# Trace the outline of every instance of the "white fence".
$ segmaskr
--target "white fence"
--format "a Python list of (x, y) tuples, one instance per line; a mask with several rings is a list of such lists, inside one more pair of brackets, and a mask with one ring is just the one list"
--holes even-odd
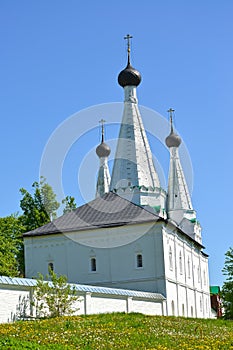
[[(75, 284), (75, 289), (80, 297), (77, 305), (78, 307), (76, 314), (89, 314), (117, 312), (138, 312), (151, 315), (166, 315), (165, 306), (165, 299), (161, 294), (136, 291), (131, 290), (117, 289), (93, 286)], [(32, 318), (35, 316), (35, 309), (30, 305), (33, 298), (33, 289), (36, 284), (36, 280), (23, 278), (12, 278), (0, 276), (0, 323), (5, 323), (12, 322), (19, 319)]]

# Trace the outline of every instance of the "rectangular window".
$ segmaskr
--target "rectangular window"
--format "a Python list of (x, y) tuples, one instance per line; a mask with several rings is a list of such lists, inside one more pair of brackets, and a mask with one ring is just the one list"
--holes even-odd
[(137, 259), (136, 264), (137, 268), (142, 268), (143, 266), (143, 261), (142, 254), (137, 254)]
[(95, 272), (96, 270), (96, 258), (92, 257), (90, 261), (90, 264), (91, 272)]
[(48, 265), (48, 272), (51, 273), (49, 272), (54, 271), (54, 264), (51, 262), (49, 262)]

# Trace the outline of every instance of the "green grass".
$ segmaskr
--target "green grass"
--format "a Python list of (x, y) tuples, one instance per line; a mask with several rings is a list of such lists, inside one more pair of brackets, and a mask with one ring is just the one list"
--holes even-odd
[(71, 317), (64, 317), (53, 319), (34, 321), (22, 321), (11, 324), (4, 324), (0, 325), (0, 349), (62, 349), (94, 349), (92, 350), (116, 349), (120, 350), (126, 349), (139, 350), (154, 349), (158, 350), (173, 349), (181, 350), (206, 349), (213, 350), (220, 349), (224, 350), (229, 349), (233, 349), (233, 322), (221, 320), (208, 320), (153, 316), (147, 316), (140, 314), (129, 314), (115, 313), (113, 314), (107, 314)]

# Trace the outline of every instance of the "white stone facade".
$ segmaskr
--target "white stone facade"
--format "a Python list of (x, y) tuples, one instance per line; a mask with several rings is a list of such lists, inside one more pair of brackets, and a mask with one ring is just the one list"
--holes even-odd
[[(169, 315), (210, 318), (210, 308), (208, 262), (208, 258), (202, 251), (202, 246), (170, 224), (161, 222), (136, 225), (129, 225), (122, 227), (103, 228), (96, 230), (89, 230), (70, 233), (25, 238), (26, 277), (36, 277), (38, 271), (45, 275), (48, 273), (48, 264), (53, 263), (55, 272), (66, 275), (70, 283), (78, 283), (125, 289), (160, 293), (166, 298), (164, 314)], [(96, 261), (92, 271), (92, 259)], [(140, 266), (138, 266), (137, 258), (140, 258)]]

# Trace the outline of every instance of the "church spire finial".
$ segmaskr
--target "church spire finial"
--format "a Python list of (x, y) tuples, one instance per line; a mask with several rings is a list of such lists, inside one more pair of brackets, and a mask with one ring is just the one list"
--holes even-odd
[(130, 45), (130, 39), (134, 38), (129, 34), (127, 34), (124, 38), (126, 41), (127, 39), (127, 46), (128, 60), (128, 65), (130, 65), (130, 54), (131, 50)]
[(127, 39), (127, 49), (128, 55), (127, 66), (119, 73), (118, 78), (118, 84), (124, 88), (126, 86), (133, 86), (137, 87), (140, 84), (141, 80), (141, 76), (139, 72), (134, 68), (131, 65), (131, 63), (130, 58), (131, 60), (130, 54), (131, 52), (130, 41), (132, 38), (133, 37), (129, 34), (127, 34), (124, 38), (126, 41)]
[(100, 160), (100, 164), (99, 168), (98, 175), (96, 190), (96, 198), (98, 197), (102, 197), (104, 194), (109, 192), (110, 181), (111, 181), (108, 165), (108, 156), (110, 155), (111, 151), (110, 147), (104, 142), (104, 123), (106, 122), (103, 118), (98, 122), (101, 126), (101, 143), (97, 146), (96, 151), (96, 153)]
[(109, 156), (111, 151), (109, 146), (104, 142), (104, 124), (106, 121), (102, 118), (99, 122), (101, 125), (101, 143), (97, 146), (96, 150), (96, 154), (97, 154), (99, 158), (107, 157)]
[(180, 146), (181, 142), (181, 138), (174, 132), (173, 125), (173, 113), (175, 110), (171, 108), (166, 112), (169, 112), (170, 114), (170, 133), (166, 139), (165, 140), (167, 147), (171, 148), (172, 147), (176, 147), (176, 148)]
[(173, 132), (173, 113), (175, 110), (171, 108), (166, 112), (169, 112), (170, 114), (170, 119), (171, 133)]
[(101, 141), (103, 144), (104, 140), (104, 123), (107, 121), (102, 118), (99, 122), (101, 125)]

